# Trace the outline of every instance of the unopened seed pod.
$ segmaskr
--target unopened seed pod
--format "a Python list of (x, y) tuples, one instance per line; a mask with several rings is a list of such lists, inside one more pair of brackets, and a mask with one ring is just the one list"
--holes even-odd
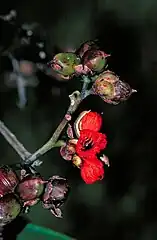
[(114, 73), (110, 71), (106, 71), (101, 74), (96, 79), (92, 87), (94, 93), (100, 96), (105, 102), (116, 105), (123, 101), (127, 100), (132, 94), (134, 92), (136, 92), (136, 90), (132, 89), (129, 84), (125, 82), (120, 80), (118, 76)]
[(4, 226), (11, 222), (20, 214), (22, 207), (22, 206), (19, 200), (16, 196), (17, 195), (10, 193), (12, 194), (7, 194), (1, 198), (0, 199), (0, 226)]
[(16, 174), (10, 167), (6, 165), (2, 165), (0, 168), (0, 195), (1, 197), (6, 194), (9, 193), (13, 192), (19, 181), (18, 178)]

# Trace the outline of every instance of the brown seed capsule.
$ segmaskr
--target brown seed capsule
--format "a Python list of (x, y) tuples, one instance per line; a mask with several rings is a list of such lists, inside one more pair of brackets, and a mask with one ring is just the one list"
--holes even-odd
[(85, 53), (82, 59), (83, 66), (87, 66), (92, 72), (96, 72), (98, 73), (102, 71), (105, 67), (107, 63), (107, 62), (106, 58), (110, 56), (110, 54), (106, 54), (105, 52), (95, 49), (91, 49), (86, 52)]
[(129, 84), (125, 82), (120, 80), (118, 76), (114, 73), (110, 71), (106, 71), (101, 74), (98, 77), (95, 81), (92, 88), (94, 93), (100, 96), (105, 102), (116, 105), (123, 101), (127, 100), (131, 95), (134, 92), (136, 92), (136, 90), (132, 89)]
[(18, 185), (16, 189), (16, 192), (20, 198), (21, 199), (24, 201), (27, 201), (36, 199), (41, 196), (44, 191), (44, 182), (42, 178), (38, 176), (35, 176), (29, 175), (23, 178), (23, 179)]
[(99, 49), (99, 47), (97, 45), (95, 40), (93, 41), (89, 40), (91, 41), (83, 42), (85, 43), (81, 44), (80, 48), (76, 51), (76, 54), (82, 58), (85, 53), (89, 50), (94, 49)]
[(59, 218), (62, 217), (62, 212), (60, 208), (65, 202), (66, 201), (69, 194), (70, 188), (68, 184), (67, 179), (63, 178), (59, 176), (54, 176), (49, 179), (47, 184), (46, 185), (45, 191), (42, 197), (43, 207), (46, 208), (50, 210), (52, 214)]
[(129, 84), (120, 80), (114, 83), (114, 85), (115, 91), (113, 99), (112, 98), (113, 104), (117, 104), (123, 101), (125, 101), (131, 96), (133, 92), (136, 92), (136, 90), (132, 89)]
[(16, 173), (8, 166), (4, 165), (0, 167), (0, 196), (2, 196), (8, 193), (9, 193), (13, 192), (15, 188), (19, 181), (17, 176)]

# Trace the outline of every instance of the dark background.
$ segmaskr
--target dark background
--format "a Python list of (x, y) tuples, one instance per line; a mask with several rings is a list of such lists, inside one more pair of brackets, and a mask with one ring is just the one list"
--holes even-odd
[[(12, 2), (8, 1), (3, 2), (0, 13), (6, 13), (13, 8), (17, 10), (21, 22), (27, 22), (31, 21), (40, 23), (47, 33), (48, 51), (53, 53), (53, 46), (63, 49), (68, 47), (77, 48), (85, 40), (99, 38), (101, 47), (112, 56), (109, 61), (109, 69), (113, 70), (134, 88), (138, 90), (128, 101), (117, 106), (108, 105), (97, 97), (90, 97), (81, 105), (80, 109), (91, 109), (99, 112), (103, 112), (104, 130), (108, 137), (108, 146), (105, 153), (109, 156), (111, 167), (107, 169), (104, 180), (92, 185), (87, 185), (82, 181), (78, 170), (60, 158), (58, 149), (54, 149), (41, 158), (45, 162), (39, 169), (40, 173), (46, 178), (54, 174), (59, 174), (67, 177), (72, 187), (70, 196), (65, 206), (63, 220), (57, 219), (39, 205), (32, 208), (28, 217), (35, 224), (51, 228), (82, 240), (106, 239), (137, 240), (157, 240), (157, 203), (156, 146), (156, 115), (157, 85), (157, 1), (153, 1), (118, 0), (120, 1), (108, 0), (83, 0), (77, 1), (71, 0), (61, 1), (20, 1), (16, 0)], [(1, 120), (15, 133), (18, 138), (31, 153), (46, 142), (61, 120), (69, 104), (68, 96), (73, 90), (78, 88), (80, 84), (75, 80), (65, 84), (58, 83), (55, 79), (46, 79), (45, 75), (39, 74), (40, 84), (36, 89), (30, 89), (28, 98), (29, 104), (23, 112), (16, 107), (17, 94), (15, 89), (0, 92), (0, 110)], [(0, 147), (1, 155), (0, 162), (4, 164), (14, 163), (20, 160), (18, 156), (0, 135)], [(1, 39), (9, 44), (12, 34), (8, 27), (2, 26), (0, 34)], [(49, 89), (56, 85), (61, 91), (61, 95), (54, 96)]]

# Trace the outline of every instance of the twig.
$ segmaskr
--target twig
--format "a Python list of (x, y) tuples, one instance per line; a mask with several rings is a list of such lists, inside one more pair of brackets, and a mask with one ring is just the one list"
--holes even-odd
[(83, 85), (81, 93), (78, 91), (74, 91), (70, 96), (69, 94), (70, 101), (70, 105), (63, 119), (55, 131), (50, 139), (40, 148), (34, 153), (32, 154), (26, 150), (24, 146), (20, 143), (14, 134), (6, 127), (2, 121), (0, 121), (0, 132), (8, 142), (14, 149), (23, 160), (25, 164), (27, 164), (33, 166), (39, 166), (42, 162), (38, 160), (39, 157), (43, 155), (50, 150), (55, 147), (58, 147), (63, 145), (63, 141), (58, 141), (60, 135), (67, 124), (71, 119), (71, 115), (74, 113), (81, 102), (88, 94), (86, 94), (87, 86), (88, 88), (89, 81), (87, 77), (83, 77)]
[[(46, 144), (45, 144), (33, 154), (32, 154), (25, 149), (25, 148), (19, 141), (16, 137), (5, 125), (1, 120), (0, 123), (0, 132), (8, 142), (18, 154), (22, 159), (25, 163), (30, 165), (37, 166), (41, 164), (42, 163), (38, 160), (39, 156), (41, 156), (51, 149), (56, 146), (58, 146), (57, 141), (61, 133), (65, 127), (69, 120), (71, 120), (71, 116), (76, 110), (82, 99), (80, 97), (80, 92), (78, 91), (76, 91), (69, 95), (70, 101), (70, 105), (65, 116), (50, 139), (48, 140)], [(59, 143), (62, 144), (62, 142)]]
[(85, 75), (83, 75), (82, 78), (83, 85), (81, 93), (81, 99), (83, 99), (89, 95), (88, 91), (89, 93), (88, 89), (87, 91), (89, 83), (91, 82), (89, 78)]
[[(28, 164), (33, 166), (37, 166), (41, 164), (41, 163), (38, 159), (39, 157), (43, 155), (51, 149), (56, 146), (59, 146), (64, 143), (58, 140), (61, 133), (67, 124), (71, 119), (71, 115), (75, 112), (81, 101), (90, 94), (88, 90), (87, 92), (88, 85), (90, 81), (87, 76), (82, 76), (83, 85), (81, 93), (78, 91), (73, 92), (69, 97), (71, 102), (66, 114), (65, 115), (63, 119), (55, 131), (50, 139), (39, 149), (34, 153), (32, 154), (26, 150), (24, 146), (20, 143), (14, 134), (6, 127), (2, 121), (0, 121), (0, 132), (8, 142), (23, 160), (25, 164)], [(13, 18), (15, 14), (13, 11), (9, 13), (10, 14), (3, 17), (7, 19), (5, 20), (7, 21)], [(13, 64), (15, 69), (13, 70), (17, 70), (15, 64)], [(6, 50), (5, 54), (6, 53), (11, 52)]]
[(65, 116), (55, 131), (52, 136), (47, 142), (46, 144), (45, 144), (33, 154), (24, 162), (27, 164), (32, 164), (38, 158), (43, 155), (47, 152), (54, 147), (55, 147), (55, 143), (56, 143), (61, 133), (71, 118), (68, 119), (68, 116), (71, 116), (76, 110), (82, 100), (80, 96), (81, 95), (79, 91), (75, 91), (70, 95), (69, 96), (71, 103)]
[(22, 159), (23, 160), (25, 161), (27, 158), (31, 156), (31, 153), (26, 150), (25, 148), (19, 141), (16, 137), (5, 125), (1, 120), (0, 122), (0, 132), (8, 142), (18, 154)]

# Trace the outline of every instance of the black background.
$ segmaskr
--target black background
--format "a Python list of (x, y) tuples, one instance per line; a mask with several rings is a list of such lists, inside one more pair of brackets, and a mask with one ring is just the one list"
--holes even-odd
[[(1, 7), (1, 14), (6, 13), (13, 8), (18, 11), (19, 22), (35, 21), (41, 24), (47, 33), (48, 53), (53, 55), (54, 46), (63, 49), (70, 47), (76, 48), (85, 40), (99, 38), (101, 48), (112, 55), (108, 62), (109, 69), (115, 71), (120, 77), (131, 85), (138, 93), (134, 94), (128, 101), (117, 106), (107, 105), (98, 97), (90, 97), (82, 103), (79, 110), (90, 109), (94, 111), (103, 112), (104, 125), (102, 130), (108, 135), (108, 146), (105, 152), (109, 157), (111, 165), (106, 171), (104, 180), (93, 185), (85, 185), (80, 176), (79, 171), (60, 157), (58, 149), (52, 150), (43, 157), (44, 164), (39, 169), (40, 173), (46, 178), (54, 174), (59, 174), (67, 177), (72, 187), (70, 197), (64, 208), (64, 220), (58, 220), (40, 206), (40, 204), (32, 208), (28, 217), (33, 223), (54, 229), (56, 231), (63, 232), (78, 239), (105, 239), (109, 240), (118, 238), (122, 240), (157, 240), (157, 207), (156, 146), (156, 137), (157, 59), (157, 20), (156, 16), (157, 4), (152, 1), (147, 2), (141, 1), (96, 1), (83, 0), (51, 1), (47, 0), (39, 1), (5, 1)], [(40, 83), (37, 89), (29, 89), (29, 104), (23, 112), (16, 107), (17, 94), (15, 89), (1, 90), (0, 95), (0, 117), (30, 152), (36, 151), (51, 135), (64, 115), (69, 104), (68, 95), (74, 90), (80, 87), (80, 83), (75, 80), (65, 83), (59, 83), (54, 79), (50, 79), (41, 74), (39, 74)], [(0, 137), (0, 162), (5, 164), (17, 162), (19, 158), (1, 135)], [(3, 23), (0, 30), (1, 45), (9, 45), (15, 31)], [(61, 89), (61, 95), (55, 96), (51, 95), (50, 87), (56, 87)], [(8, 67), (6, 60), (1, 59), (1, 72)]]

